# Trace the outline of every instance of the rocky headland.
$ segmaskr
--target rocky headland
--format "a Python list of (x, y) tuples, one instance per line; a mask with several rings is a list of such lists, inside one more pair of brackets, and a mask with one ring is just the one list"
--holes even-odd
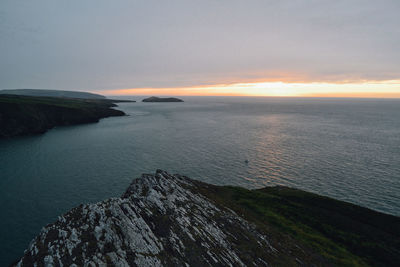
[(180, 175), (172, 175), (164, 171), (159, 170), (154, 174), (145, 174), (132, 182), (121, 197), (109, 199), (98, 203), (81, 205), (59, 217), (57, 221), (44, 227), (38, 236), (32, 241), (22, 257), (13, 265), (18, 266), (281, 266), (369, 266), (395, 266), (400, 261), (399, 233), (400, 221), (398, 217), (382, 214), (365, 208), (298, 190), (284, 187), (272, 187), (256, 190), (249, 190), (237, 187), (209, 185)]
[(86, 99), (80, 98), (29, 96), (18, 95), (0, 94), (0, 138), (4, 138), (30, 134), (38, 134), (43, 133), (56, 126), (61, 126), (88, 123), (97, 122), (102, 118), (114, 116), (125, 116), (124, 112), (111, 108), (116, 107), (115, 102), (121, 102), (121, 101), (98, 98)]
[(87, 92), (77, 91), (54, 90), (44, 89), (3, 89), (5, 90), (0, 90), (0, 95), (4, 94), (13, 95), (31, 96), (42, 97), (50, 97), (69, 98), (92, 99), (106, 99), (106, 97), (102, 95)]
[(152, 96), (153, 97), (146, 98), (141, 101), (143, 102), (185, 102), (181, 99), (172, 97), (164, 98)]

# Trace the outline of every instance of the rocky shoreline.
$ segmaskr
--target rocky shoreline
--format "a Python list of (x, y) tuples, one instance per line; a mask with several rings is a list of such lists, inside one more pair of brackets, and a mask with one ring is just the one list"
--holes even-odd
[[(230, 210), (222, 210), (200, 195), (191, 192), (185, 188), (194, 186), (190, 180), (181, 176), (173, 176), (158, 170), (155, 175), (144, 175), (132, 183), (121, 198), (110, 199), (99, 203), (79, 206), (68, 213), (60, 217), (57, 222), (44, 228), (39, 236), (34, 240), (17, 266), (48, 265), (70, 265), (75, 264), (79, 266), (103, 265), (126, 266), (160, 266), (211, 265), (215, 264), (267, 266), (268, 257), (274, 256), (278, 251), (268, 242), (268, 237), (257, 231), (254, 225), (247, 222)], [(249, 243), (262, 252), (257, 255), (257, 250), (247, 251), (240, 248), (246, 243)], [(243, 240), (245, 243), (236, 244), (234, 240)]]
[[(241, 195), (250, 193), (256, 197), (261, 196), (272, 196), (269, 202), (274, 206), (274, 191), (283, 196), (288, 193), (293, 198), (295, 191), (279, 187), (272, 188), (267, 195), (261, 190), (248, 190), (232, 187), (221, 187), (207, 184), (179, 175), (172, 175), (159, 169), (155, 174), (144, 174), (139, 178), (134, 180), (120, 198), (113, 198), (98, 203), (81, 205), (63, 215), (54, 223), (47, 225), (31, 243), (21, 259), (16, 262), (14, 266), (184, 266), (296, 266), (300, 265), (329, 266), (348, 262), (355, 266), (385, 261), (381, 256), (386, 257), (385, 266), (395, 266), (397, 254), (398, 230), (392, 229), (385, 233), (392, 234), (393, 241), (383, 240), (389, 254), (375, 254), (373, 259), (368, 259), (368, 254), (349, 252), (349, 248), (337, 241), (330, 245), (340, 244), (338, 251), (334, 251), (326, 245), (321, 252), (305, 239), (301, 239), (277, 226), (273, 222), (275, 215), (267, 220), (259, 215), (261, 210), (253, 212), (251, 197)], [(381, 223), (397, 225), (399, 217), (384, 215), (346, 203), (355, 212), (367, 212), (369, 217), (375, 224)], [(340, 202), (326, 198), (332, 207), (331, 200), (338, 205), (333, 208), (347, 212)], [(278, 200), (283, 213), (290, 198)], [(313, 199), (318, 195), (300, 192), (302, 199)], [(294, 214), (298, 225), (303, 225), (301, 216)], [(320, 224), (325, 224), (324, 219), (315, 214), (315, 219), (319, 219)], [(354, 230), (351, 234), (353, 239), (357, 237), (358, 232)], [(370, 247), (377, 241), (370, 236)], [(330, 221), (335, 221), (337, 215), (332, 213)], [(294, 222), (287, 221), (288, 225), (279, 225), (285, 228)], [(359, 231), (371, 232), (371, 229), (364, 228)], [(308, 212), (302, 211), (300, 204), (298, 209), (301, 214)], [(342, 236), (347, 233), (340, 229)], [(322, 204), (325, 198), (319, 197)], [(321, 243), (322, 237), (318, 237), (318, 242)], [(264, 205), (258, 198), (257, 203)], [(308, 206), (307, 210), (314, 209)]]

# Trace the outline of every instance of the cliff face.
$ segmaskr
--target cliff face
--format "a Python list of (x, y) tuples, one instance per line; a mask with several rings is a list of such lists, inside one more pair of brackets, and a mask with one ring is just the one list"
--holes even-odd
[(98, 122), (101, 118), (113, 116), (122, 116), (126, 114), (121, 111), (110, 108), (116, 105), (109, 100), (98, 100), (78, 99), (60, 98), (40, 97), (22, 96), (0, 95), (0, 138), (5, 137), (10, 137), (27, 134), (33, 134), (42, 133), (56, 126), (68, 125), (94, 122)]
[(32, 242), (17, 266), (69, 265), (86, 266), (101, 266), (106, 264), (120, 266), (200, 266), (215, 265), (238, 266), (267, 266), (272, 262), (277, 262), (281, 256), (295, 263), (304, 260), (290, 255), (291, 251), (283, 250), (279, 244), (273, 246), (267, 234), (257, 229), (255, 225), (243, 219), (230, 209), (218, 206), (202, 195), (196, 192), (197, 185), (191, 179), (177, 175), (171, 175), (163, 171), (157, 171), (156, 175), (145, 175), (133, 181), (121, 198), (110, 199), (96, 204), (82, 205), (59, 217), (58, 221), (45, 227)]
[(397, 266), (400, 259), (400, 218), (380, 213), (348, 203), (294, 189), (283, 187), (269, 187), (257, 190), (248, 190), (237, 187), (209, 185), (180, 175), (171, 175), (164, 171), (159, 170), (154, 174), (145, 174), (133, 181), (121, 197), (109, 199), (95, 204), (82, 205), (61, 216), (57, 221), (44, 227), (39, 235), (33, 240), (16, 266), (193, 266), (357, 266)]

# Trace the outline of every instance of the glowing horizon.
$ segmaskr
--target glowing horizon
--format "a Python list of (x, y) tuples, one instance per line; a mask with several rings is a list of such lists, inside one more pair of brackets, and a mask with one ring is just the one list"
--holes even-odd
[(389, 81), (350, 82), (335, 83), (321, 82), (252, 82), (225, 84), (221, 84), (198, 86), (179, 87), (137, 88), (132, 88), (95, 91), (101, 93), (107, 95), (143, 95), (196, 96), (260, 96), (283, 97), (349, 97), (372, 98), (400, 98), (400, 80), (391, 80)]

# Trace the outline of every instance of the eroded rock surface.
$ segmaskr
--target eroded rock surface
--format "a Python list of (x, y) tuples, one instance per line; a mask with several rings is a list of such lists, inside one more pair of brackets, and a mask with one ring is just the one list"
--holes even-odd
[(272, 246), (267, 235), (257, 230), (256, 226), (248, 222), (229, 209), (217, 206), (204, 196), (196, 192), (197, 183), (186, 177), (178, 175), (171, 175), (159, 169), (154, 175), (146, 174), (132, 182), (122, 197), (110, 199), (94, 204), (82, 205), (73, 209), (59, 218), (56, 222), (45, 227), (32, 242), (16, 266), (102, 266), (106, 265), (125, 266), (201, 266), (213, 265), (234, 266), (268, 266), (269, 259), (278, 255), (280, 251)]

